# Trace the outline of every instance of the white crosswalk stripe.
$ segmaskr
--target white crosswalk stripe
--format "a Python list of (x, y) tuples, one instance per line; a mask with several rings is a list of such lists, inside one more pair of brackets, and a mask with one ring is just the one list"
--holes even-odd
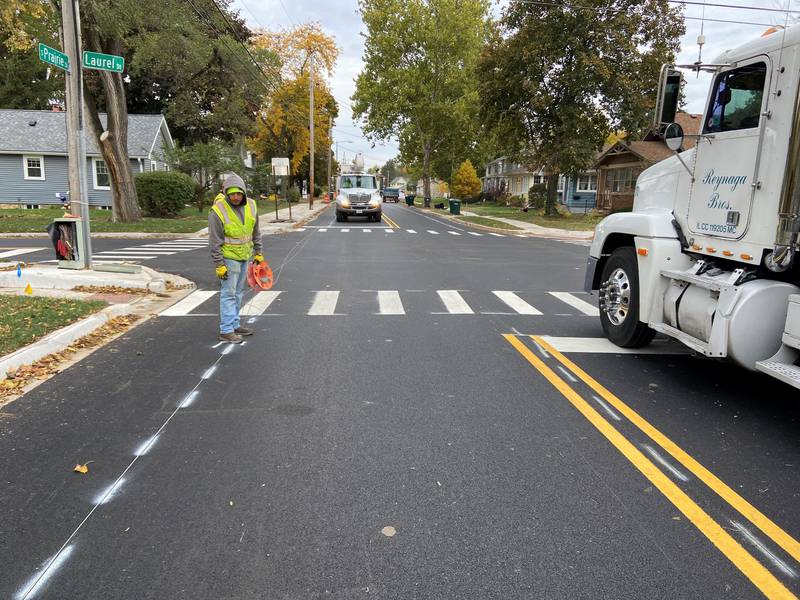
[(321, 228), (317, 230), (321, 233), (325, 233), (329, 230), (326, 228)]
[(470, 231), (466, 232), (473, 236), (482, 237), (483, 235), (483, 234), (475, 232)]
[(516, 293), (509, 291), (492, 291), (496, 296), (519, 314), (536, 315), (541, 315), (542, 313), (520, 297)]
[(448, 230), (447, 233), (453, 235), (460, 236), (461, 234), (457, 232), (450, 230)]
[[(523, 295), (537, 294), (547, 308), (545, 313), (522, 297), (522, 292), (503, 290), (472, 290), (467, 293), (473, 298), (484, 298), (483, 302), (478, 300), (467, 302), (464, 291), (454, 290), (405, 290), (405, 292), (417, 292), (406, 298), (406, 302), (418, 303), (419, 293), (432, 293), (443, 306), (445, 311), (436, 311), (435, 307), (428, 304), (423, 312), (434, 315), (499, 315), (537, 317), (548, 314), (557, 317), (597, 317), (597, 309), (574, 293), (564, 292), (527, 292)], [(337, 311), (340, 305), (353, 299), (353, 294), (374, 294), (376, 310), (368, 311), (380, 316), (393, 315), (408, 315), (402, 290), (349, 291), (331, 290), (296, 292), (269, 290), (252, 294), (247, 291), (247, 301), (242, 310), (242, 316), (256, 317), (270, 313), (276, 316), (289, 316), (283, 313), (298, 315), (302, 310), (303, 302), (298, 293), (305, 297), (311, 294), (311, 303), (305, 314), (313, 316), (343, 316), (352, 315), (354, 311)], [(213, 290), (196, 290), (176, 304), (162, 312), (162, 316), (209, 316), (217, 313), (218, 306), (210, 304), (201, 309), (195, 310), (220, 292)], [(280, 315), (270, 310), (279, 296), (283, 298), (288, 293), (291, 297), (284, 305)], [(470, 306), (470, 302), (479, 302), (486, 305), (489, 297), (494, 299), (488, 302), (487, 309), (494, 305), (492, 310), (481, 309), (479, 313)], [(561, 312), (556, 302), (546, 298), (554, 298), (574, 308), (572, 313)], [(361, 304), (359, 310), (365, 310)]]
[(174, 305), (159, 313), (163, 316), (181, 316), (187, 314), (199, 306), (204, 302), (218, 293), (217, 291), (200, 290), (196, 290)]
[(411, 229), (406, 229), (407, 232), (412, 234), (416, 234), (417, 232), (415, 230)]
[(176, 251), (133, 248), (124, 248), (119, 250), (112, 250), (97, 252), (93, 255), (111, 255), (116, 254), (145, 255), (171, 255), (176, 253)]
[(474, 314), (474, 312), (466, 302), (458, 291), (454, 290), (437, 290), (437, 294), (438, 294), (445, 307), (450, 314)]
[(101, 256), (104, 258), (124, 259), (137, 260), (148, 260), (158, 258), (158, 255), (127, 254), (117, 253), (102, 253), (95, 256)]
[(489, 235), (497, 237), (505, 237), (505, 235), (497, 233), (492, 232), (488, 232), (488, 236)]
[(403, 305), (399, 292), (395, 290), (382, 291), (377, 291), (379, 306), (379, 314), (386, 315), (404, 315), (405, 311)]
[(371, 233), (372, 231), (372, 230), (368, 228), (365, 228), (361, 230), (365, 233)]
[(309, 315), (318, 316), (327, 316), (334, 315), (340, 292), (338, 291), (319, 291), (315, 293), (315, 297), (312, 305), (308, 313)]
[(439, 235), (439, 232), (437, 231), (432, 230), (428, 230), (427, 229), (428, 233), (435, 235)]
[(340, 231), (343, 233), (349, 233), (350, 231), (350, 229), (348, 228), (342, 228)]
[(548, 293), (588, 316), (599, 316), (599, 312), (598, 308), (570, 293), (564, 292), (548, 292)]
[(22, 248), (7, 250), (0, 252), (0, 258), (9, 258), (14, 256), (18, 256), (43, 250), (46, 250), (46, 248), (38, 247), (31, 248)]
[(246, 316), (255, 316), (263, 314), (267, 310), (274, 300), (280, 295), (281, 291), (272, 291), (269, 290), (256, 293), (253, 298), (242, 307), (241, 315)]

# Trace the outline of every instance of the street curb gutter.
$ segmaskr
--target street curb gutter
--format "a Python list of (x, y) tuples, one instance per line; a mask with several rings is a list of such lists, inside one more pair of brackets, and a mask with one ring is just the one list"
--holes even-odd
[(64, 350), (78, 339), (91, 333), (114, 318), (131, 314), (133, 310), (132, 304), (117, 304), (105, 308), (99, 312), (73, 324), (51, 333), (40, 340), (18, 350), (0, 359), (0, 379), (5, 378), (8, 372), (22, 366), (29, 365), (46, 356)]

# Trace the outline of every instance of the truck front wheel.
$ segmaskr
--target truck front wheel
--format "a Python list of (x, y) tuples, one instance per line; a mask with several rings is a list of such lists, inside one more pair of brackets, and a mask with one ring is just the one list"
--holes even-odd
[(625, 348), (636, 348), (646, 346), (656, 333), (639, 320), (639, 287), (638, 270), (635, 249), (631, 247), (620, 247), (613, 252), (606, 262), (602, 272), (600, 294), (600, 321), (606, 337), (616, 345)]

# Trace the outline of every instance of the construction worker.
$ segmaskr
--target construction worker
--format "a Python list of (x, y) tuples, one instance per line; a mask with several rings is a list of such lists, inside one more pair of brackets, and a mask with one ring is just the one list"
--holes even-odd
[(225, 179), (221, 193), (217, 195), (209, 212), (208, 223), (209, 247), (215, 266), (215, 272), (221, 283), (219, 340), (232, 343), (241, 343), (244, 336), (252, 335), (253, 331), (241, 325), (239, 316), (247, 274), (248, 263), (251, 259), (255, 263), (263, 262), (261, 239), (259, 230), (257, 205), (254, 200), (247, 198), (245, 184), (240, 176), (233, 174)]

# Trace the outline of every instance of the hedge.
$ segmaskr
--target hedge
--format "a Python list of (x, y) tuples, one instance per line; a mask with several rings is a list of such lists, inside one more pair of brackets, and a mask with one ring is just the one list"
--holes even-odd
[(185, 205), (193, 202), (196, 197), (198, 183), (190, 176), (176, 171), (157, 171), (136, 174), (134, 179), (140, 206), (145, 214), (152, 217), (175, 217), (181, 212)]

